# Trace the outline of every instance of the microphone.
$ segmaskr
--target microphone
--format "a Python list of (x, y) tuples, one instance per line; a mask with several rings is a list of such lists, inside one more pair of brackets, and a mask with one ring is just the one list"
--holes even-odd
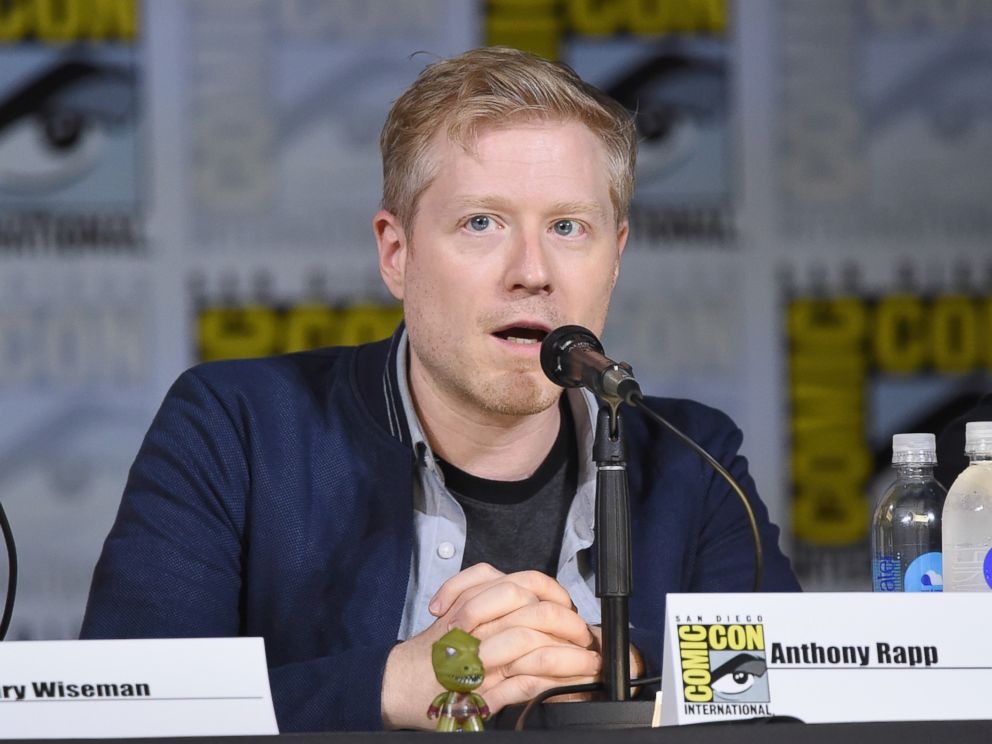
[(759, 592), (763, 573), (763, 553), (760, 533), (749, 499), (737, 481), (715, 458), (692, 439), (649, 406), (646, 402), (628, 364), (615, 362), (605, 356), (602, 345), (592, 332), (582, 326), (570, 325), (554, 329), (542, 342), (541, 355), (542, 369), (551, 381), (563, 387), (586, 387), (614, 408), (621, 400), (639, 409), (648, 417), (666, 428), (707, 462), (728, 484), (740, 499), (747, 516), (754, 542), (755, 566), (753, 591)]
[(543, 339), (540, 358), (542, 369), (551, 381), (563, 387), (585, 387), (606, 402), (615, 405), (622, 401), (634, 406), (634, 397), (641, 397), (641, 391), (630, 366), (624, 362), (618, 363), (606, 357), (601, 343), (591, 331), (579, 325), (565, 325), (552, 331)]

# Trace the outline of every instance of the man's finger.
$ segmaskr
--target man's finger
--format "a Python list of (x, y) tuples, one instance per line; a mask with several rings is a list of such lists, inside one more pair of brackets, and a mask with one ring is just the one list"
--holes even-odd
[(541, 600), (527, 589), (515, 583), (507, 581), (501, 581), (480, 587), (473, 587), (460, 595), (448, 613), (449, 626), (456, 626), (470, 633), (478, 626), (495, 620), (529, 605), (538, 605)]
[(536, 630), (524, 627), (513, 627), (480, 642), (479, 655), (488, 675), (490, 669), (498, 670), (506, 665), (540, 647), (557, 645), (562, 646), (569, 646), (573, 645)]
[(540, 646), (503, 666), (500, 671), (504, 679), (519, 675), (547, 677), (559, 679), (574, 677), (598, 677), (602, 668), (602, 659), (599, 653), (572, 645)]
[(566, 589), (553, 578), (539, 571), (532, 570), (507, 574), (504, 580), (512, 581), (530, 590), (542, 600), (553, 602), (567, 608), (574, 608), (571, 598)]
[(586, 623), (577, 613), (552, 602), (542, 601), (536, 603), (532, 603), (500, 616), (488, 622), (482, 622), (472, 627), (459, 623), (459, 627), (483, 640), (515, 626), (529, 627), (584, 648), (596, 646), (595, 636)]
[(488, 564), (476, 564), (453, 577), (443, 584), (429, 605), (430, 610), (436, 617), (448, 612), (464, 594), (468, 598), (485, 589), (487, 585), (502, 582), (510, 582), (530, 591), (539, 599), (554, 602), (568, 608), (574, 608), (570, 595), (555, 579), (538, 571), (523, 571), (510, 574), (503, 574)]
[[(548, 664), (547, 668), (540, 670), (536, 669), (534, 673), (546, 676), (565, 676), (589, 673), (589, 664), (595, 662), (599, 657), (598, 652), (568, 643), (542, 632), (527, 627), (514, 627), (488, 638), (480, 643), (479, 656), (486, 670), (486, 675), (511, 676), (511, 664), (539, 649), (552, 649), (548, 655), (539, 654), (531, 663), (544, 662)], [(557, 652), (560, 648), (573, 652), (559, 657)]]
[[(524, 675), (517, 675), (499, 681), (493, 686), (484, 692), (483, 696), (492, 711), (497, 712), (507, 705), (526, 703), (544, 691), (554, 687), (595, 682), (598, 680), (590, 676), (584, 676), (561, 679)], [(550, 698), (552, 702), (574, 699), (587, 699), (587, 694)]]
[(490, 582), (506, 575), (487, 563), (478, 563), (463, 570), (443, 583), (429, 603), (429, 612), (439, 617), (448, 611), (456, 599), (465, 591), (471, 587)]

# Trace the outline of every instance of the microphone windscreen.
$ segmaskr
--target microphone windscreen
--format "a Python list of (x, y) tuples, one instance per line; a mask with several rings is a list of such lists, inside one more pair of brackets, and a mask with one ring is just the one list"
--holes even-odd
[(577, 325), (565, 325), (555, 329), (548, 334), (543, 341), (540, 356), (542, 369), (548, 378), (554, 383), (563, 387), (577, 387), (582, 385), (581, 380), (569, 378), (567, 374), (567, 367), (563, 362), (563, 357), (571, 347), (576, 346), (593, 349), (601, 354), (605, 352), (597, 337), (587, 328)]

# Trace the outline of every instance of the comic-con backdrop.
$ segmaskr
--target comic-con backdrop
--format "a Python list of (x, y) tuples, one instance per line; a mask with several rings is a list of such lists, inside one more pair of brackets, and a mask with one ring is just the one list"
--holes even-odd
[(636, 112), (641, 148), (628, 249), (605, 337), (610, 353), (630, 362), (651, 393), (696, 398), (727, 410), (745, 430), (744, 451), (807, 589), (868, 588), (866, 541), (872, 503), (884, 482), (892, 432), (939, 429), (992, 382), (992, 0), (531, 0), (5, 0), (0, 3), (0, 495), (18, 537), (22, 578), (11, 638), (58, 638), (76, 634), (94, 562), (116, 510), (129, 464), (166, 388), (181, 370), (200, 361), (370, 340), (388, 334), (402, 315), (378, 279), (370, 223), (380, 195), (377, 133), (390, 103), (430, 60), (482, 44), (514, 45), (566, 62)]

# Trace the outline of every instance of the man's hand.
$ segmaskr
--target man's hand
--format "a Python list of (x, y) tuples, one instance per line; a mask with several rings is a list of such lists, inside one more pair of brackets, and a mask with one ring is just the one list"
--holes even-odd
[(442, 617), (420, 634), (394, 646), (387, 659), (383, 679), (381, 697), (381, 713), (385, 729), (431, 729), (427, 713), (428, 701), (434, 699), (444, 691), (433, 673), (431, 658), (431, 646), (448, 630), (446, 622)]
[[(578, 614), (567, 591), (551, 577), (533, 570), (506, 575), (487, 564), (477, 564), (455, 575), (442, 585), (428, 607), (438, 619), (426, 631), (395, 647), (388, 658), (383, 681), (382, 702), (383, 719), (387, 728), (427, 728), (423, 702), (442, 691), (431, 666), (431, 645), (452, 627), (458, 627), (480, 639), (480, 657), (485, 669), (485, 681), (475, 692), (480, 693), (494, 714), (509, 704), (524, 703), (549, 688), (598, 681), (601, 669), (601, 628), (588, 626)], [(639, 652), (631, 645), (631, 678), (640, 676), (644, 668)], [(584, 698), (588, 696), (561, 696), (556, 701)]]
[(485, 680), (478, 690), (494, 713), (508, 704), (525, 702), (550, 687), (595, 681), (600, 671), (601, 660), (595, 635), (577, 613), (566, 590), (553, 579), (539, 572), (529, 571), (506, 575), (487, 564), (477, 564), (449, 579), (433, 598), (429, 610), (439, 618), (427, 630), (394, 648), (387, 661), (382, 690), (382, 715), (387, 728), (426, 726), (423, 703), (441, 690), (433, 674), (430, 661), (431, 645), (452, 627), (458, 627), (480, 638), (480, 657), (485, 668)]
[(485, 668), (485, 680), (479, 690), (494, 712), (509, 704), (526, 702), (544, 690), (561, 685), (595, 682), (600, 672), (601, 658), (596, 637), (577, 612), (566, 590), (553, 579), (535, 570), (506, 575), (487, 564), (477, 564), (453, 577), (441, 587), (430, 606), (432, 613), (448, 619), (448, 626), (461, 628), (479, 638), (481, 659)]

